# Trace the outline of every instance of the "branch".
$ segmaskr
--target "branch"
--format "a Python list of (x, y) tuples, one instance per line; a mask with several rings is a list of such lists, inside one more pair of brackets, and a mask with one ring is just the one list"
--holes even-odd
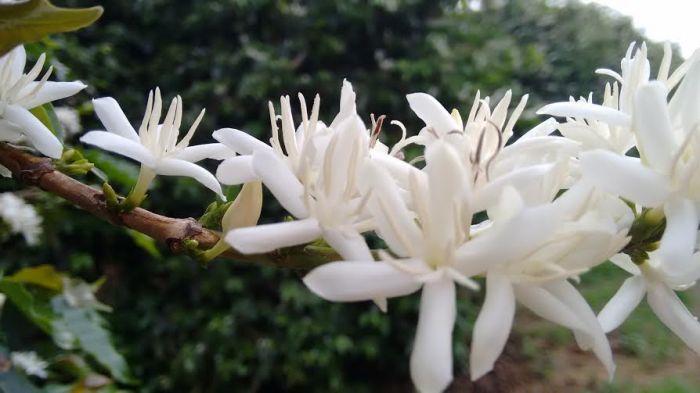
[[(219, 233), (203, 227), (193, 218), (174, 218), (160, 215), (139, 207), (127, 213), (118, 213), (107, 206), (103, 193), (56, 170), (50, 159), (37, 157), (5, 143), (0, 143), (0, 164), (12, 171), (13, 177), (30, 186), (35, 186), (59, 196), (74, 205), (114, 225), (126, 227), (140, 232), (166, 244), (173, 253), (182, 253), (187, 251), (183, 243), (188, 240), (195, 240), (203, 250), (215, 245), (220, 237)], [(308, 270), (321, 264), (340, 259), (336, 253), (323, 251), (303, 246), (298, 246), (274, 251), (266, 254), (245, 255), (231, 249), (219, 257), (293, 269)]]

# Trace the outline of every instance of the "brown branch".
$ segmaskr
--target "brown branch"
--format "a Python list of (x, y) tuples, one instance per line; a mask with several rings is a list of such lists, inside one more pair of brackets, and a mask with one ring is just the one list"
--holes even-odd
[[(29, 186), (35, 186), (59, 196), (74, 205), (112, 224), (133, 229), (166, 244), (173, 253), (182, 253), (186, 251), (184, 244), (187, 240), (197, 241), (201, 249), (209, 249), (219, 241), (219, 233), (203, 227), (193, 218), (174, 218), (160, 215), (139, 207), (127, 213), (118, 213), (106, 204), (103, 193), (56, 170), (50, 159), (37, 157), (5, 143), (0, 143), (0, 164), (8, 168), (16, 179)], [(221, 255), (222, 258), (253, 262), (281, 267), (306, 270), (339, 258), (334, 252), (322, 252), (301, 246), (274, 251), (266, 254), (247, 255), (241, 254), (232, 249)]]

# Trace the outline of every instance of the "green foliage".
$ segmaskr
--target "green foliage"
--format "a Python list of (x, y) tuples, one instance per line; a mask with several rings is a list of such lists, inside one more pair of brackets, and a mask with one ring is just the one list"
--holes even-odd
[(96, 21), (104, 13), (101, 6), (79, 9), (71, 9), (56, 7), (47, 0), (29, 0), (24, 2), (7, 4), (0, 4), (0, 56), (8, 52), (17, 45), (37, 41), (53, 33), (73, 31), (89, 25)]

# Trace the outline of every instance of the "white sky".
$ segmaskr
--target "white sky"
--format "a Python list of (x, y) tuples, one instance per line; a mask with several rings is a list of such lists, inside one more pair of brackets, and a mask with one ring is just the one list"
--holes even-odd
[(679, 44), (684, 57), (690, 56), (696, 48), (700, 48), (700, 0), (583, 0), (588, 3), (593, 2), (606, 6), (631, 17), (635, 26), (643, 31), (652, 39), (658, 41), (670, 41)]

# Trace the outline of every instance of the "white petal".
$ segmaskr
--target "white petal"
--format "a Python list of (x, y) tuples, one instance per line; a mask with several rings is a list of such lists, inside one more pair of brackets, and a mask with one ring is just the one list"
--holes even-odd
[(652, 309), (663, 323), (681, 339), (686, 345), (700, 355), (700, 324), (695, 316), (693, 316), (673, 291), (665, 285), (658, 283), (654, 283), (648, 286), (647, 301)]
[(304, 218), (309, 214), (303, 200), (304, 192), (304, 188), (287, 164), (279, 158), (272, 150), (258, 150), (253, 153), (253, 167), (260, 178), (283, 207), (293, 215), (298, 218)]
[(451, 131), (461, 131), (457, 123), (447, 110), (431, 95), (424, 93), (413, 93), (406, 96), (412, 110), (424, 121), (427, 127), (433, 127), (438, 134), (444, 135)]
[(190, 162), (176, 159), (166, 159), (158, 160), (155, 170), (157, 174), (169, 176), (181, 176), (190, 177), (196, 180), (203, 185), (216, 193), (220, 198), (225, 199), (222, 192), (221, 186), (214, 176), (207, 170), (197, 165)]
[(0, 166), (0, 176), (3, 177), (10, 177), (12, 176), (12, 172), (7, 168), (1, 165)]
[(212, 134), (213, 138), (229, 147), (231, 149), (240, 154), (251, 154), (255, 151), (260, 150), (270, 150), (271, 147), (247, 133), (239, 130), (228, 128), (224, 128), (216, 131)]
[(467, 191), (467, 175), (455, 150), (445, 142), (439, 141), (426, 148), (426, 166), (424, 170), (428, 176), (429, 201), (428, 205), (431, 222), (437, 224), (430, 226), (429, 231), (433, 244), (439, 244), (441, 249), (455, 243), (455, 209), (463, 204), (463, 197)]
[(591, 348), (608, 372), (611, 379), (614, 375), (615, 367), (611, 348), (604, 331), (590, 306), (579, 292), (571, 283), (564, 279), (547, 283), (544, 287), (579, 317), (581, 321), (586, 325), (586, 329), (581, 331), (574, 331), (578, 343), (585, 349)]
[(4, 141), (12, 143), (19, 143), (23, 138), (23, 134), (22, 129), (15, 124), (5, 120), (0, 119), (0, 141)]
[(647, 207), (659, 207), (669, 195), (670, 187), (668, 180), (663, 176), (642, 164), (639, 159), (619, 155), (608, 151), (597, 150), (582, 153), (580, 159), (581, 168), (583, 177), (605, 191), (622, 197)]
[(669, 105), (669, 109), (674, 120), (680, 119), (682, 125), (685, 130), (689, 131), (698, 126), (700, 119), (700, 111), (697, 110), (700, 105), (700, 89), (697, 87), (700, 86), (700, 58), (696, 58), (693, 62), (684, 79), (671, 100)]
[(527, 200), (528, 204), (538, 204), (551, 201), (553, 194), (560, 189), (561, 185), (556, 185), (557, 181), (551, 182), (557, 178), (553, 172), (561, 168), (555, 164), (542, 164), (518, 168), (494, 179), (479, 189), (475, 192), (472, 208), (474, 212), (478, 212), (488, 209), (493, 202), (498, 200), (505, 187), (514, 187)]
[(134, 141), (139, 142), (139, 137), (135, 130), (128, 120), (123, 111), (116, 100), (110, 97), (104, 97), (106, 98), (93, 99), (93, 105), (97, 115), (105, 127), (107, 131)]
[(609, 258), (610, 261), (618, 267), (624, 270), (632, 275), (641, 275), (642, 273), (638, 266), (632, 261), (630, 256), (623, 253), (619, 253)]
[[(540, 246), (541, 242), (549, 236), (555, 228), (559, 218), (549, 205), (532, 208), (526, 208), (511, 219), (493, 226), (473, 238), (457, 249), (454, 256), (458, 270), (468, 276), (478, 275), (495, 265), (516, 262), (523, 256)], [(507, 241), (507, 247), (503, 245)]]
[(253, 156), (237, 156), (225, 160), (221, 162), (217, 169), (216, 174), (217, 179), (223, 184), (228, 185), (236, 185), (258, 180), (259, 178), (253, 167)]
[(453, 378), (452, 335), (456, 314), (455, 283), (449, 279), (443, 279), (438, 281), (426, 283), (423, 288), (421, 299), (419, 319), (410, 360), (410, 368), (412, 380), (418, 391), (428, 393), (441, 392), (447, 388)]
[(396, 269), (392, 264), (381, 262), (352, 260), (328, 263), (314, 269), (303, 278), (304, 283), (313, 293), (329, 301), (345, 302), (364, 301), (379, 298), (395, 297), (407, 295), (416, 291), (420, 288), (421, 284), (417, 282), (411, 274)]
[(512, 144), (517, 144), (534, 137), (538, 137), (547, 136), (557, 130), (559, 123), (553, 118), (549, 118), (531, 129), (524, 134), (517, 140)]
[(423, 243), (422, 234), (415, 221), (413, 213), (408, 209), (398, 190), (395, 182), (383, 168), (369, 161), (362, 170), (360, 181), (364, 195), (369, 194), (367, 205), (368, 210), (372, 213), (376, 223), (378, 233), (393, 252), (402, 257), (420, 255)]
[(644, 280), (641, 276), (636, 276), (626, 279), (620, 288), (599, 313), (598, 319), (605, 332), (611, 332), (621, 325), (641, 301), (644, 296), (646, 287)]
[(353, 116), (357, 116), (356, 105), (356, 95), (350, 82), (346, 80), (343, 80), (343, 84), (341, 89), (340, 106), (339, 112), (336, 116), (332, 122), (329, 127), (334, 128), (338, 126), (342, 121)]
[(135, 160), (150, 168), (155, 168), (156, 160), (153, 154), (145, 147), (139, 143), (118, 135), (104, 131), (91, 131), (81, 137), (80, 141), (84, 143), (96, 146), (100, 148)]
[[(34, 96), (22, 101), (22, 105), (28, 108), (33, 108), (49, 102), (72, 96), (88, 86), (79, 81), (71, 82), (55, 82), (47, 81), (44, 85)], [(30, 82), (22, 91), (31, 91), (39, 82)]]
[(354, 230), (343, 230), (331, 228), (323, 230), (323, 237), (328, 244), (341, 256), (343, 260), (370, 261), (374, 259), (366, 242), (363, 236)]
[(491, 272), (487, 275), (486, 288), (486, 294), (483, 306), (474, 324), (470, 357), (470, 375), (472, 381), (478, 379), (493, 369), (494, 364), (504, 349), (511, 330), (515, 311), (515, 297), (511, 283), (504, 277)]
[(15, 124), (21, 128), (24, 134), (35, 148), (43, 154), (49, 157), (57, 159), (61, 157), (63, 149), (62, 144), (50, 130), (25, 108), (14, 105), (9, 105), (5, 108), (4, 117), (6, 120)]
[(695, 205), (691, 200), (674, 198), (664, 205), (664, 213), (666, 217), (666, 227), (663, 234), (658, 251), (654, 253), (662, 262), (666, 271), (682, 273), (690, 270), (694, 262), (692, 258), (694, 253), (696, 244), (698, 223), (699, 219)]
[(9, 52), (0, 58), (0, 69), (5, 67), (6, 62), (12, 60), (12, 62), (9, 66), (10, 76), (9, 80), (12, 82), (16, 81), (22, 76), (26, 62), (26, 53), (25, 49), (22, 45), (18, 45), (13, 49)]
[(317, 221), (311, 218), (302, 220), (262, 225), (254, 227), (239, 228), (229, 232), (225, 238), (226, 242), (233, 246), (237, 250), (245, 254), (252, 254), (263, 253), (286, 247), (308, 243), (317, 239), (321, 236), (322, 232)]
[(223, 160), (234, 157), (235, 153), (232, 149), (221, 143), (211, 143), (209, 144), (205, 144), (187, 147), (181, 150), (177, 151), (170, 155), (170, 157), (191, 162), (197, 162), (206, 159)]
[(658, 81), (654, 81), (641, 86), (636, 94), (635, 119), (635, 125), (638, 147), (643, 158), (648, 161), (650, 165), (662, 173), (669, 173), (676, 150), (676, 144), (673, 138), (671, 122), (666, 101), (667, 90), (663, 83)]
[(545, 319), (573, 330), (586, 330), (586, 324), (566, 305), (548, 291), (539, 287), (522, 284), (515, 284), (514, 287), (517, 300), (536, 314)]
[(631, 117), (627, 114), (611, 108), (599, 105), (583, 102), (560, 102), (547, 105), (538, 110), (536, 114), (546, 114), (554, 116), (576, 117), (585, 118), (591, 120), (595, 120), (602, 121), (614, 126), (630, 126), (631, 122)]

